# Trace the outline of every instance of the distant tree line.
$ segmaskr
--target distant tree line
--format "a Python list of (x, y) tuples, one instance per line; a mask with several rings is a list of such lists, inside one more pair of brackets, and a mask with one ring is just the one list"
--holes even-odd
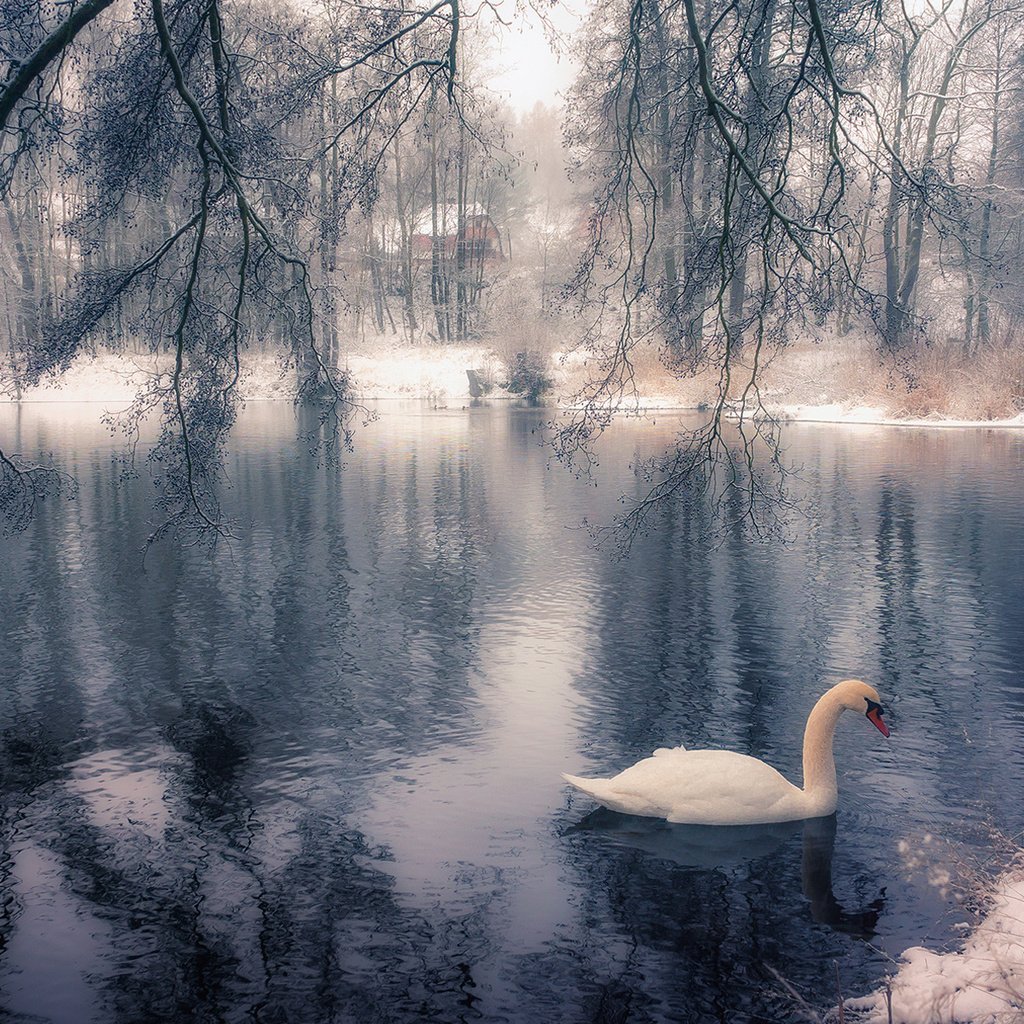
[[(1021, 345), (1024, 287), (1016, 270), (1024, 253), (1022, 184), (1024, 21), (1018, 0), (942, 0), (912, 5), (882, 0), (617, 0), (594, 8), (585, 32), (589, 61), (579, 81), (568, 124), (579, 167), (597, 182), (587, 249), (573, 286), (582, 308), (598, 308), (587, 343), (605, 354), (603, 367), (559, 432), (558, 443), (567, 458), (585, 457), (631, 382), (636, 347), (652, 340), (665, 344), (679, 373), (707, 364), (719, 372), (718, 400), (705, 425), (651, 469), (652, 491), (626, 514), (632, 524), (699, 477), (710, 488), (742, 487), (752, 507), (764, 494), (750, 454), (763, 444), (772, 458), (778, 453), (759, 398), (760, 369), (771, 348), (809, 327), (828, 327), (838, 338), (865, 324), (897, 358), (940, 330), (969, 357), (995, 345)], [(723, 439), (723, 413), (737, 409), (742, 444)]]
[[(347, 442), (358, 405), (343, 369), (346, 336), (357, 331), (457, 342), (480, 334), (495, 303), (495, 265), (511, 252), (511, 226), (531, 205), (515, 187), (515, 152), (537, 167), (561, 148), (557, 127), (539, 113), (515, 141), (511, 117), (489, 99), (466, 36), (473, 19), (453, 0), (418, 6), (323, 0), (313, 8), (248, 0), (87, 0), (52, 5), (10, 0), (0, 8), (0, 183), (5, 335), (2, 386), (15, 394), (99, 345), (164, 347), (171, 362), (135, 402), (131, 423), (158, 412), (164, 428), (153, 456), (161, 480), (162, 533), (224, 534), (217, 489), (245, 351), (270, 347), (290, 353), (303, 397), (322, 412), (316, 440), (330, 455)], [(1016, 341), (1024, 300), (1016, 269), (1021, 255), (1022, 11), (1017, 0), (948, 0), (911, 7), (886, 0), (612, 0), (595, 8), (580, 37), (588, 55), (564, 125), (582, 200), (557, 187), (533, 198), (531, 244), (540, 313), (573, 303), (586, 315), (583, 344), (602, 356), (597, 371), (555, 440), (564, 456), (584, 459), (630, 385), (637, 345), (664, 345), (676, 373), (710, 365), (719, 372), (719, 398), (705, 425), (658, 467), (651, 507), (700, 476), (757, 492), (750, 444), (727, 444), (721, 427), (729, 403), (740, 403), (740, 429), (774, 454), (773, 436), (759, 416), (758, 379), (765, 352), (805, 325), (829, 325), (838, 336), (867, 323), (893, 351), (906, 351), (938, 317), (967, 353)], [(23, 511), (63, 479), (0, 447), (2, 504)], [(579, 241), (582, 257), (567, 271), (568, 243)]]

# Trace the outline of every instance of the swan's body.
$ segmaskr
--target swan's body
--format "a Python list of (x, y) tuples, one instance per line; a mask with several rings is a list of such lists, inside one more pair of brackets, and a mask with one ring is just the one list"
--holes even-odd
[(796, 820), (830, 814), (835, 810), (836, 794), (807, 794), (766, 763), (750, 756), (723, 750), (689, 750), (680, 747), (660, 750), (610, 779), (584, 779), (564, 774), (566, 780), (610, 809), (629, 814), (664, 818), (675, 823), (727, 825), (758, 824)]
[(820, 817), (836, 811), (838, 792), (832, 744), (835, 727), (843, 710), (860, 710), (887, 736), (877, 691), (859, 680), (848, 680), (836, 685), (821, 697), (808, 717), (803, 746), (804, 789), (793, 785), (769, 764), (749, 756), (728, 751), (663, 748), (610, 779), (586, 779), (564, 774), (567, 781), (608, 808), (627, 814), (666, 818), (669, 822), (720, 825), (762, 824)]

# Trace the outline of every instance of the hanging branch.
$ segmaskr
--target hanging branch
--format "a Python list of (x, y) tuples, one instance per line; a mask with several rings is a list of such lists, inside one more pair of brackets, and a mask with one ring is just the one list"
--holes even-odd
[(42, 501), (49, 497), (74, 496), (77, 486), (72, 478), (52, 466), (46, 466), (28, 461), (18, 454), (8, 455), (0, 448), (0, 534), (7, 535), (23, 531), (32, 522)]
[(44, 40), (36, 50), (23, 61), (13, 61), (9, 77), (0, 87), (0, 128), (6, 129), (11, 114), (16, 106), (28, 93), (33, 84), (41, 77), (52, 62), (60, 57), (81, 30), (116, 0), (85, 0), (74, 7), (71, 14)]
[[(219, 0), (177, 3), (168, 11), (163, 0), (150, 0), (148, 21), (134, 21), (135, 39), (122, 81), (138, 76), (122, 107), (105, 115), (101, 97), (99, 109), (109, 142), (92, 143), (84, 120), (77, 145), (99, 147), (100, 163), (84, 148), (78, 174), (110, 173), (114, 190), (98, 190), (85, 214), (68, 228), (78, 232), (87, 220), (127, 216), (128, 195), (139, 175), (160, 162), (172, 192), (192, 205), (179, 228), (165, 228), (163, 240), (125, 267), (96, 266), (76, 272), (76, 294), (51, 321), (44, 316), (42, 336), (23, 339), (18, 368), (19, 387), (66, 368), (109, 315), (120, 314), (137, 290), (150, 289), (149, 308), (142, 315), (169, 344), (174, 368), (154, 376), (119, 422), (134, 453), (143, 419), (156, 410), (163, 416), (161, 435), (150, 459), (156, 469), (163, 517), (149, 542), (171, 532), (216, 538), (231, 533), (218, 501), (223, 449), (236, 412), (243, 351), (254, 312), (291, 321), (299, 371), (298, 400), (315, 404), (321, 423), (311, 446), (332, 458), (350, 442), (352, 415), (372, 416), (352, 398), (350, 379), (320, 350), (316, 329), (316, 290), (301, 242), (271, 222), (275, 205), (288, 217), (305, 214), (308, 169), (317, 158), (296, 148), (291, 161), (272, 166), (256, 141), (288, 144), (287, 119), (303, 120), (309, 96), (330, 79), (345, 78), (364, 91), (343, 122), (317, 143), (323, 151), (339, 147), (345, 132), (358, 132), (364, 145), (377, 135), (380, 149), (353, 182), (338, 210), (372, 196), (372, 179), (389, 144), (439, 76), (445, 80), (449, 102), (457, 108), (456, 80), (460, 19), (459, 0), (442, 0), (422, 12), (397, 11), (398, 25), (383, 37), (372, 39), (348, 60), (326, 60), (290, 34), (284, 45), (306, 56), (305, 66), (288, 69), (279, 113), (254, 123), (239, 93), (252, 70), (227, 41)], [(110, 6), (114, 0), (81, 0), (22, 63), (12, 62), (9, 77), (0, 87), (0, 125), (18, 144), (3, 156), (7, 187), (16, 159), (33, 145), (30, 121), (8, 128), (20, 105), (29, 103), (34, 85), (49, 77), (79, 33)], [(435, 25), (444, 26), (437, 53), (404, 57), (406, 44)], [(411, 108), (381, 132), (379, 111), (401, 92)], [(46, 480), (21, 459), (5, 462), (4, 481)], [(52, 92), (34, 104), (42, 116), (60, 112)], [(141, 132), (121, 134), (134, 115)], [(63, 134), (59, 145), (70, 150), (71, 135)], [(130, 153), (126, 169), (119, 144)], [(397, 88), (415, 79), (412, 91)], [(262, 81), (279, 74), (276, 66)]]
[[(607, 284), (586, 341), (601, 351), (601, 371), (576, 398), (569, 415), (553, 424), (553, 443), (559, 456), (589, 471), (594, 461), (593, 446), (629, 392), (636, 396), (632, 355), (639, 342), (675, 335), (681, 322), (685, 331), (703, 330), (707, 314), (713, 315), (712, 340), (702, 351), (683, 340), (691, 359), (672, 361), (681, 375), (703, 363), (717, 367), (717, 384), (704, 426), (683, 435), (671, 453), (646, 465), (653, 487), (621, 523), (629, 534), (661, 505), (688, 488), (718, 501), (742, 486), (748, 488), (747, 501), (728, 503), (753, 519), (766, 507), (761, 498), (772, 491), (751, 460), (755, 445), (768, 451), (768, 467), (779, 466), (777, 432), (760, 399), (759, 380), (768, 345), (783, 332), (787, 311), (799, 313), (800, 296), (816, 278), (849, 270), (844, 242), (847, 169), (841, 147), (843, 115), (835, 89), (830, 92), (819, 49), (828, 45), (822, 33), (794, 18), (788, 27), (773, 25), (775, 5), (771, 1), (746, 7), (734, 2), (709, 13), (712, 23), (702, 29), (694, 0), (674, 0), (659, 6), (651, 0), (631, 0), (623, 14), (628, 26), (623, 57), (615, 67), (607, 102), (616, 164), (598, 196), (591, 246), (572, 285), (583, 305), (606, 247), (605, 225), (614, 209), (622, 219), (622, 247)], [(655, 246), (674, 247), (672, 222), (658, 217), (672, 184), (648, 172), (647, 147), (663, 145), (666, 130), (689, 140), (706, 139), (700, 186), (709, 194), (712, 220), (693, 232), (702, 247), (701, 264), (690, 254), (683, 283), (653, 281), (648, 257)], [(826, 167), (809, 202), (790, 185), (788, 169), (798, 146), (796, 126), (807, 106), (821, 101), (825, 111)], [(669, 17), (682, 23), (675, 85), (665, 77)], [(619, 319), (611, 343), (602, 344), (602, 322), (609, 313)], [(685, 97), (677, 122), (665, 116), (666, 104), (675, 97)], [(751, 290), (747, 268), (757, 259), (759, 287)], [(697, 158), (685, 149), (675, 157), (681, 164)], [(642, 311), (646, 321), (643, 331), (634, 329)], [(731, 417), (737, 417), (737, 431), (725, 428)], [(864, 288), (847, 273), (850, 288)]]

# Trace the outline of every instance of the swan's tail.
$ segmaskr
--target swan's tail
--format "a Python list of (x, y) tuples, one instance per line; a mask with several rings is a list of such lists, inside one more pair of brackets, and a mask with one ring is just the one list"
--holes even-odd
[(562, 778), (570, 784), (581, 791), (589, 795), (600, 802), (604, 802), (607, 796), (607, 783), (611, 780), (603, 779), (588, 779), (567, 774), (562, 772)]
[(615, 788), (616, 779), (587, 779), (562, 773), (562, 777), (573, 786), (591, 797), (608, 809), (627, 814), (653, 816), (667, 816), (668, 811), (636, 792), (622, 791)]
[(628, 814), (651, 814), (646, 801), (638, 802), (627, 795), (616, 792), (613, 788), (613, 779), (588, 779), (574, 776), (563, 773), (562, 777), (573, 786), (594, 799), (600, 804), (611, 810)]

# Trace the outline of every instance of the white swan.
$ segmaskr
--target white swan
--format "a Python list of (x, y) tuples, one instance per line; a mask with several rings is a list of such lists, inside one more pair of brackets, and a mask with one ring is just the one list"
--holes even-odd
[(836, 810), (838, 794), (832, 739), (840, 715), (847, 709), (861, 712), (888, 738), (878, 691), (860, 680), (846, 680), (829, 689), (817, 702), (807, 720), (803, 745), (803, 790), (790, 783), (777, 770), (759, 759), (729, 751), (662, 748), (610, 779), (586, 779), (565, 774), (564, 779), (610, 809), (629, 814), (664, 818), (673, 823), (724, 825), (762, 824), (827, 816)]

